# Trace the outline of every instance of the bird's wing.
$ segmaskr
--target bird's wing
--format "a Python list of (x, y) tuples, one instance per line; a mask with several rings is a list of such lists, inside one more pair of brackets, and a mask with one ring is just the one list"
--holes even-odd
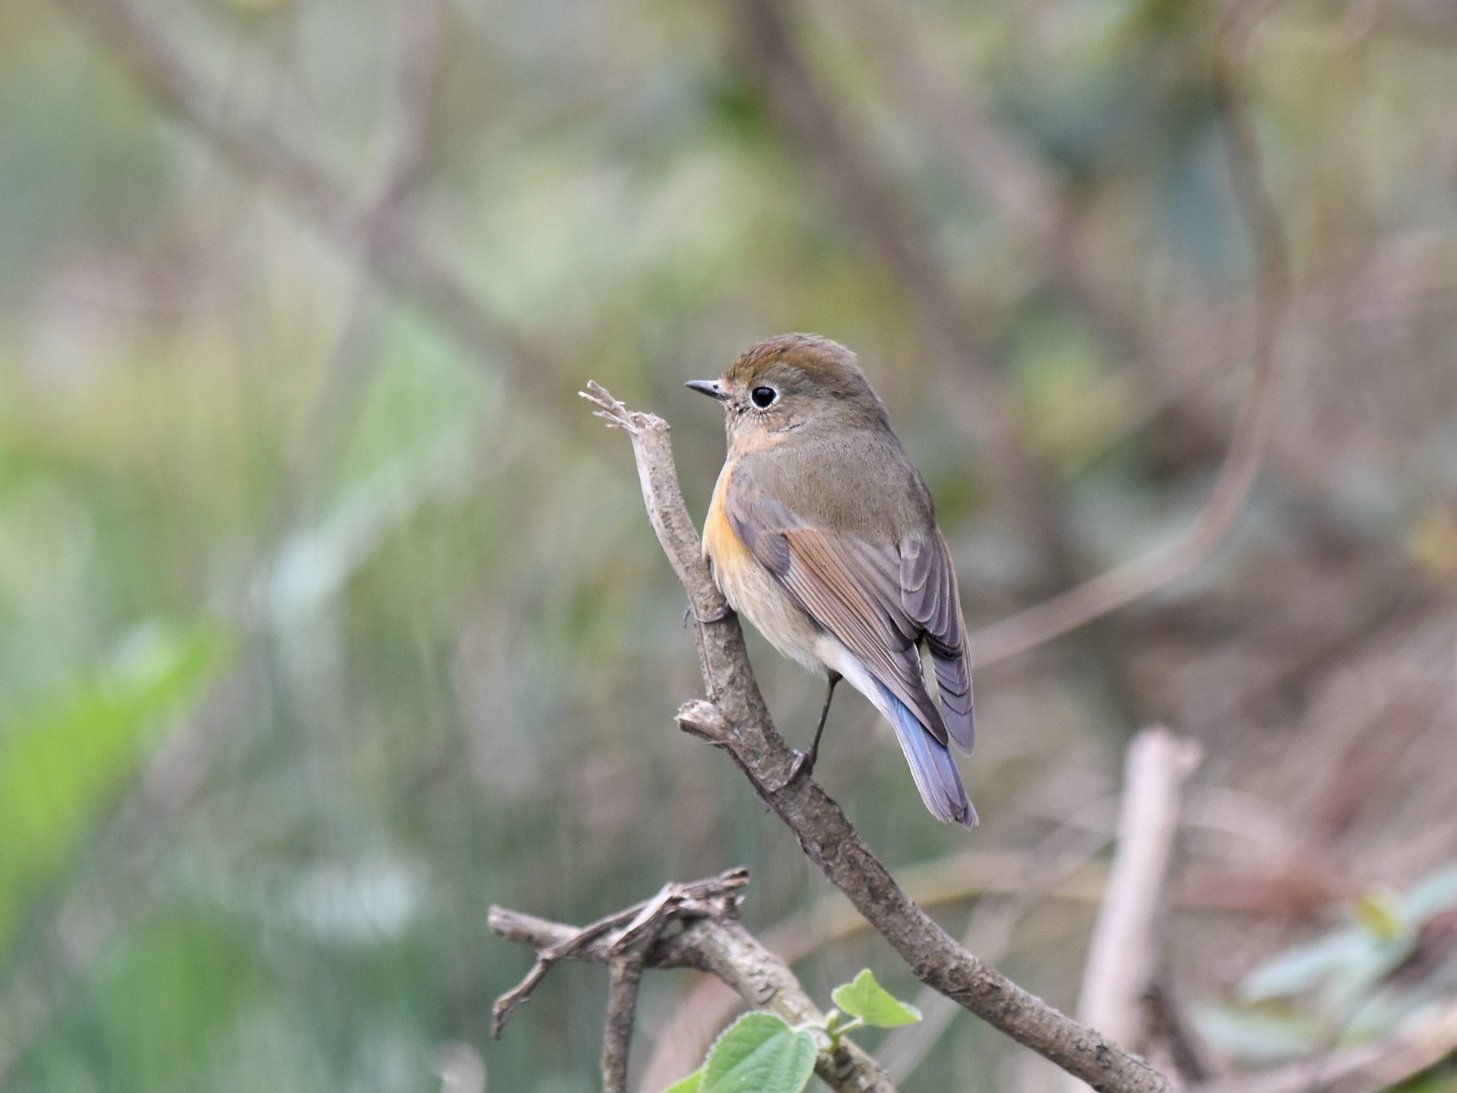
[(964, 624), (955, 574), (948, 547), (938, 528), (933, 528), (930, 536), (918, 535), (907, 536), (899, 543), (901, 604), (907, 616), (920, 626), (926, 639), (937, 681), (945, 723), (951, 738), (966, 751), (971, 750), (974, 740), (974, 721), (969, 658), (964, 639)]
[[(926, 552), (918, 550), (908, 562), (897, 543), (879, 547), (861, 539), (807, 524), (779, 501), (758, 489), (741, 464), (725, 492), (725, 512), (736, 536), (806, 612), (862, 662), (875, 679), (913, 711), (928, 733), (945, 746), (948, 730), (926, 687), (917, 645), (927, 634), (947, 655), (953, 647), (960, 650), (960, 618), (953, 585), (948, 594), (940, 574), (949, 572), (949, 564), (920, 559)], [(969, 709), (969, 685), (952, 678), (952, 699)], [(933, 634), (919, 615), (927, 613), (934, 621), (949, 613), (950, 622), (941, 621)], [(905, 583), (908, 570), (916, 582), (909, 592)], [(963, 741), (958, 722), (957, 743)], [(961, 706), (947, 705), (954, 714)]]

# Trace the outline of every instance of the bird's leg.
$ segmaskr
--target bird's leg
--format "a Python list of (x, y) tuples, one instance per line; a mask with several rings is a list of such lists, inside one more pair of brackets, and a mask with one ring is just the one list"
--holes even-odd
[(827, 690), (812, 745), (808, 752), (800, 753), (797, 757), (790, 775), (791, 781), (803, 776), (807, 776), (812, 772), (816, 762), (818, 748), (827, 720), (835, 688), (842, 676), (833, 670), (829, 670)]
[(816, 731), (812, 745), (807, 757), (808, 765), (808, 770), (812, 770), (821, 738), (825, 728), (835, 688), (842, 676), (832, 669), (828, 670), (826, 694), (819, 717)]

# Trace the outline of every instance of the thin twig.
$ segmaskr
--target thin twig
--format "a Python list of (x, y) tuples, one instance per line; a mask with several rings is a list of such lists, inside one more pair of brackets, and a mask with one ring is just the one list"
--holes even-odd
[[(530, 971), (517, 985), (500, 996), (493, 1006), (492, 1035), (498, 1039), (512, 1013), (525, 1002), (556, 961), (579, 955), (583, 949), (611, 934), (609, 946), (614, 956), (621, 955), (625, 949), (640, 946), (645, 937), (655, 938), (665, 924), (674, 917), (710, 914), (724, 901), (748, 882), (747, 869), (737, 868), (711, 878), (687, 883), (666, 885), (655, 897), (605, 916), (575, 931), (569, 936), (538, 950), (536, 959)], [(492, 929), (501, 932), (496, 925), (497, 908), (491, 908)], [(726, 912), (732, 905), (723, 902), (723, 908)]]
[(794, 833), (805, 853), (844, 894), (905, 961), (920, 980), (1099, 1090), (1162, 1091), (1170, 1088), (1166, 1078), (1098, 1033), (1039, 1000), (958, 944), (907, 895), (851, 825), (841, 810), (810, 777), (795, 777), (796, 755), (776, 732), (751, 669), (736, 615), (714, 611), (723, 603), (701, 555), (700, 544), (677, 485), (667, 424), (650, 414), (630, 411), (595, 382), (583, 394), (619, 425), (628, 426), (649, 516), (664, 550), (687, 591), (697, 619), (695, 634), (709, 700), (689, 701), (678, 713), (679, 725), (724, 748), (745, 773), (755, 791)]

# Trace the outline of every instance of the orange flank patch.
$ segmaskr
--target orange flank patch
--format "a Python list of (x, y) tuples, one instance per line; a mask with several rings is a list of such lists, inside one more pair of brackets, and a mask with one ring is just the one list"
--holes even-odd
[(726, 463), (716, 483), (704, 525), (704, 552), (714, 563), (716, 569), (731, 568), (748, 559), (748, 551), (736, 535), (727, 517), (724, 501), (735, 464), (731, 461)]

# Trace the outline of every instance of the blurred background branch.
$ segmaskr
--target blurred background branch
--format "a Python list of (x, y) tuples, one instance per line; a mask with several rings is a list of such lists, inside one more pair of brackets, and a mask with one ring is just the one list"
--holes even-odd
[(1153, 1056), (1147, 999), (1155, 988), (1165, 949), (1165, 926), (1178, 837), (1182, 826), (1183, 789), (1201, 759), (1198, 744), (1175, 736), (1160, 726), (1142, 730), (1131, 742), (1125, 761), (1124, 787), (1117, 832), (1118, 841), (1106, 893), (1092, 931), (1077, 1011), (1078, 1019), (1113, 1036), (1146, 1057)]
[(441, 256), (408, 227), (405, 199), (425, 148), (416, 145), (426, 131), (421, 116), (410, 114), (428, 106), (433, 15), (428, 4), (399, 20), (401, 46), (408, 71), (402, 80), (400, 136), (375, 200), (362, 204), (354, 187), (341, 180), (333, 169), (304, 150), (307, 137), (282, 129), (270, 118), (253, 116), (229, 100), (170, 37), (159, 21), (132, 0), (61, 0), (94, 29), (110, 53), (168, 111), (213, 146), (242, 174), (268, 187), (298, 214), (301, 224), (356, 258), (382, 281), (420, 306), (477, 361), (499, 361), (524, 395), (545, 396), (552, 369), (539, 352), (490, 309), (479, 292), (466, 284)]
[(1126, 563), (972, 635), (978, 661), (987, 664), (1030, 649), (1152, 593), (1198, 569), (1229, 532), (1246, 503), (1269, 448), (1279, 416), (1282, 369), (1279, 340), (1292, 300), (1290, 261), (1282, 219), (1266, 187), (1262, 157), (1239, 85), (1239, 70), (1257, 22), (1274, 7), (1274, 0), (1233, 4), (1214, 53), (1214, 85), (1232, 184), (1256, 254), (1258, 291), (1252, 296), (1254, 335), (1251, 353), (1253, 376), (1233, 430), (1227, 454), (1206, 502), (1183, 535), (1171, 546)]

